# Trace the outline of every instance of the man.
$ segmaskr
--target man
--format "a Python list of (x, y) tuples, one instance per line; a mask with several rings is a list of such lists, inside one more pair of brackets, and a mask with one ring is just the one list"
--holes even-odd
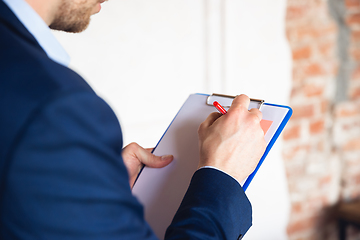
[[(85, 29), (89, 23), (91, 15), (100, 11), (102, 1), (93, 0), (0, 0), (0, 173), (0, 239), (157, 239), (143, 217), (143, 209), (131, 192), (132, 185), (143, 164), (152, 167), (163, 167), (171, 162), (173, 156), (156, 156), (134, 143), (122, 148), (122, 139), (120, 127), (114, 114), (107, 104), (97, 96), (81, 77), (67, 67), (69, 59), (48, 28), (72, 32), (79, 32)], [(264, 135), (260, 126), (261, 114), (256, 108), (248, 111), (249, 97), (241, 95), (234, 100), (227, 114), (212, 113), (199, 128), (200, 151), (199, 168), (194, 174), (187, 192), (166, 234), (165, 239), (240, 239), (251, 225), (251, 206), (239, 183), (253, 171), (265, 149)]]

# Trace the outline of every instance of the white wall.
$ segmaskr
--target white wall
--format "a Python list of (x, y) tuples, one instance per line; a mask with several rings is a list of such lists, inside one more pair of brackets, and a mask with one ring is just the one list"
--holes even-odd
[[(232, 0), (227, 2), (227, 8), (226, 17), (227, 21), (226, 42), (226, 77), (225, 81), (226, 91), (230, 93), (241, 91), (252, 97), (264, 99), (268, 102), (286, 104), (290, 90), (291, 76), (291, 66), (289, 50), (286, 39), (284, 22), (285, 18), (286, 2), (282, 0), (267, 1), (263, 0), (248, 0), (244, 1)], [(286, 227), (290, 206), (284, 169), (281, 152), (281, 141), (277, 141), (248, 189), (248, 196), (253, 206), (253, 225), (244, 239), (269, 239), (277, 240), (286, 239)]]
[[(101, 12), (93, 17), (89, 28), (81, 34), (68, 34), (56, 32), (55, 34), (72, 58), (71, 67), (81, 74), (92, 86), (112, 107), (118, 116), (123, 128), (125, 144), (135, 141), (146, 147), (154, 147), (188, 95), (195, 92), (236, 94), (245, 93), (254, 98), (263, 98), (268, 102), (286, 104), (290, 88), (291, 61), (289, 51), (284, 33), (285, 0), (222, 0), (114, 0), (104, 3)], [(244, 239), (286, 239), (285, 231), (289, 209), (286, 180), (281, 155), (281, 141), (278, 141), (272, 150), (250, 186), (247, 193), (253, 205), (253, 226)]]

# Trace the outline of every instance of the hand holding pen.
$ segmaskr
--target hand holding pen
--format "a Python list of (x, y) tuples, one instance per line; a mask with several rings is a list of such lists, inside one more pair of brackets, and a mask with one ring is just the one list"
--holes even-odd
[(264, 138), (264, 133), (260, 126), (260, 122), (262, 118), (262, 113), (256, 108), (248, 110), (250, 99), (245, 95), (240, 95), (235, 98), (227, 112), (220, 105), (215, 103), (215, 107), (222, 113), (215, 112), (209, 115), (207, 119), (201, 124), (198, 131), (200, 143), (200, 158), (199, 167), (208, 166), (213, 166), (229, 174), (241, 182), (251, 174), (256, 167), (265, 149), (266, 144)]

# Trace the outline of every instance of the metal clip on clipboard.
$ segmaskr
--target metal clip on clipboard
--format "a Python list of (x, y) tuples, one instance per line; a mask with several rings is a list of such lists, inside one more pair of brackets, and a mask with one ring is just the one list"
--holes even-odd
[[(208, 96), (206, 102), (207, 105), (212, 106), (213, 106), (211, 100), (211, 98), (215, 97), (219, 97), (228, 98), (234, 99), (236, 96), (227, 95), (214, 93), (213, 94)], [(263, 105), (265, 101), (266, 100), (256, 99), (250, 98), (250, 101), (257, 102), (258, 102), (259, 106), (258, 107), (259, 110), (261, 110), (261, 108)], [(229, 106), (223, 105), (225, 106), (222, 107), (229, 108), (231, 107)]]

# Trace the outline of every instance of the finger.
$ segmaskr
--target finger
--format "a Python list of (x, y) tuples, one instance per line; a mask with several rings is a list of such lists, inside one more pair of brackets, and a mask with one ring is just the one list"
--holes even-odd
[(238, 96), (233, 100), (233, 101), (229, 110), (229, 111), (233, 108), (237, 108), (242, 107), (246, 108), (247, 111), (248, 108), (250, 103), (250, 99), (247, 95), (243, 94), (242, 94)]
[(207, 128), (213, 124), (218, 118), (222, 116), (222, 114), (218, 112), (212, 112), (200, 126), (200, 128)]
[(139, 147), (136, 152), (136, 155), (137, 157), (140, 162), (148, 167), (155, 168), (161, 168), (166, 166), (173, 160), (173, 156), (171, 155), (160, 156), (156, 156), (149, 151), (153, 149), (145, 149), (140, 146)]
[(145, 150), (151, 153), (153, 152), (154, 148), (145, 148)]
[(259, 109), (255, 108), (253, 108), (248, 111), (253, 114), (254, 114), (258, 117), (261, 122), (262, 118), (262, 113)]

